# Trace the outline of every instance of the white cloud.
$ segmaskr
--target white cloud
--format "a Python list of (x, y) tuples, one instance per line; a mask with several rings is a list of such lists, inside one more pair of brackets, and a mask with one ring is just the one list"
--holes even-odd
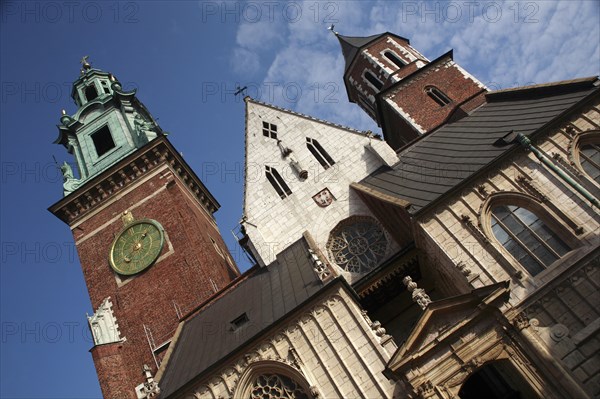
[[(396, 2), (382, 0), (371, 2), (350, 1), (344, 2), (296, 2), (302, 8), (302, 16), (291, 23), (282, 18), (269, 24), (250, 26), (242, 24), (238, 31), (238, 43), (241, 48), (254, 53), (270, 49), (263, 58), (268, 60), (265, 65), (253, 64), (264, 72), (264, 82), (301, 87), (302, 95), (294, 101), (281, 90), (274, 90), (273, 96), (262, 100), (319, 117), (365, 129), (374, 127), (372, 121), (355, 104), (349, 104), (342, 79), (344, 63), (338, 41), (326, 28), (332, 21), (336, 25), (335, 30), (346, 36), (363, 36), (389, 31), (410, 39), (412, 45), (432, 60), (454, 47), (455, 60), (492, 89), (547, 82), (600, 74), (600, 8), (597, 2), (584, 0), (563, 2), (557, 1), (530, 2), (501, 1), (485, 2)], [(234, 49), (233, 54), (240, 54), (240, 49)]]

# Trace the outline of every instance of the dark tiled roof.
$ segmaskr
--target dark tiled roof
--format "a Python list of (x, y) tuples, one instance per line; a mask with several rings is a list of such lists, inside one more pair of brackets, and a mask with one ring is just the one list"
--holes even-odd
[(560, 82), (554, 85), (545, 85), (488, 94), (487, 103), (468, 116), (454, 123), (445, 126), (411, 144), (399, 154), (400, 161), (392, 168), (382, 167), (360, 182), (365, 186), (410, 202), (409, 212), (415, 214), (493, 161), (515, 145), (498, 146), (493, 144), (512, 130), (525, 135), (531, 135), (593, 92), (600, 90), (594, 85), (595, 77), (568, 82)]
[(341, 46), (343, 55), (345, 60), (345, 65), (344, 72), (346, 72), (356, 55), (359, 49), (374, 40), (384, 35), (385, 34), (378, 34), (366, 37), (352, 37), (340, 35), (339, 34), (335, 36), (337, 36)]
[[(161, 398), (166, 397), (231, 353), (290, 312), (320, 290), (324, 285), (314, 272), (309, 256), (305, 240), (301, 239), (282, 252), (272, 264), (265, 268), (258, 268), (232, 289), (185, 323), (181, 331), (169, 360), (165, 372), (160, 380)], [(249, 322), (233, 331), (231, 321), (246, 313)]]

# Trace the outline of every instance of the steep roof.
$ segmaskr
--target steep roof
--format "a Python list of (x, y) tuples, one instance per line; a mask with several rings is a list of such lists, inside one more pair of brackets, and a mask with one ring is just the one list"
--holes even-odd
[[(182, 387), (192, 379), (252, 340), (256, 336), (284, 317), (318, 292), (324, 285), (314, 271), (307, 251), (308, 247), (304, 239), (300, 239), (280, 254), (275, 262), (264, 268), (257, 268), (242, 281), (183, 324), (164, 373), (160, 379), (161, 397), (167, 397)], [(237, 328), (233, 328), (232, 321), (245, 314), (249, 322)]]
[(454, 123), (448, 124), (429, 134), (420, 137), (399, 154), (400, 161), (391, 168), (382, 167), (362, 181), (363, 185), (411, 203), (409, 213), (416, 214), (483, 168), (496, 160), (515, 145), (497, 146), (496, 141), (512, 131), (529, 136), (535, 134), (588, 96), (599, 92), (596, 77), (563, 82), (533, 86), (488, 93), (486, 97), (487, 103), (468, 116)]
[(345, 60), (345, 65), (344, 72), (347, 71), (359, 50), (364, 46), (386, 34), (384, 33), (365, 37), (353, 37), (336, 34), (341, 46), (343, 55)]

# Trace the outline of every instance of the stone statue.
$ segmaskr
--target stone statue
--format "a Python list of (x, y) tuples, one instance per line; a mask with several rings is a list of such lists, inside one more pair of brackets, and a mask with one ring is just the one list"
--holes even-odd
[(81, 180), (74, 178), (72, 167), (65, 161), (60, 167), (63, 177), (63, 195), (66, 196), (72, 192), (76, 189), (81, 185)]
[(140, 114), (136, 112), (134, 119), (134, 128), (139, 138), (146, 137), (149, 141), (157, 137), (155, 130), (156, 127), (154, 123), (150, 121), (146, 121)]

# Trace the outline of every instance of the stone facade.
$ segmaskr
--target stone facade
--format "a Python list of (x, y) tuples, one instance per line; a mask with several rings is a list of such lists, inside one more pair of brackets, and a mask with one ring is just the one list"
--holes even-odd
[(293, 379), (311, 397), (328, 398), (339, 397), (356, 398), (392, 397), (394, 386), (382, 373), (396, 346), (389, 336), (373, 327), (373, 322), (364, 316), (352, 296), (342, 287), (338, 285), (322, 297), (316, 298), (297, 314), (290, 315), (289, 319), (265, 334), (238, 353), (222, 361), (216, 371), (199, 381), (192, 381), (187, 392), (173, 397), (205, 399), (248, 397), (253, 382), (261, 374), (278, 373)]
[[(327, 253), (327, 244), (330, 233), (339, 222), (351, 216), (372, 216), (371, 212), (350, 187), (351, 182), (358, 181), (383, 165), (393, 165), (398, 158), (384, 141), (361, 132), (304, 116), (247, 99), (246, 139), (246, 172), (243, 225), (255, 249), (256, 257), (260, 264), (267, 265), (272, 262), (277, 254), (308, 231), (322, 253)], [(283, 200), (266, 177), (266, 166), (276, 169), (291, 191)], [(317, 141), (336, 163), (325, 169), (307, 147), (307, 138)], [(277, 125), (277, 139), (263, 136), (263, 122)], [(331, 194), (330, 203), (324, 206), (314, 197), (326, 189)], [(309, 173), (306, 178), (301, 178), (292, 164), (293, 160)], [(385, 258), (398, 250), (397, 245), (390, 239)], [(281, 153), (287, 149), (293, 151), (287, 158)], [(355, 276), (347, 275), (351, 281)]]
[[(559, 361), (557, 368), (577, 381), (591, 397), (600, 394), (598, 382), (600, 367), (599, 356), (600, 342), (596, 337), (600, 319), (597, 306), (600, 302), (600, 277), (598, 273), (600, 237), (600, 216), (597, 210), (571, 187), (540, 163), (532, 153), (519, 152), (463, 188), (461, 192), (446, 199), (436, 207), (423, 215), (415, 222), (417, 246), (422, 249), (428, 259), (427, 265), (440, 283), (440, 288), (448, 295), (455, 295), (503, 281), (511, 281), (510, 310), (505, 311), (508, 318), (514, 317), (519, 311), (526, 315), (534, 346), (539, 353), (548, 353)], [(573, 250), (536, 275), (529, 274), (498, 241), (490, 226), (490, 207), (499, 203), (510, 203), (531, 209)], [(573, 116), (570, 121), (535, 141), (535, 145), (550, 157), (557, 153), (562, 159), (573, 159), (574, 145), (579, 135), (592, 134), (600, 127), (599, 103), (586, 107), (581, 114)], [(599, 185), (582, 171), (576, 178), (582, 185), (598, 192)]]

